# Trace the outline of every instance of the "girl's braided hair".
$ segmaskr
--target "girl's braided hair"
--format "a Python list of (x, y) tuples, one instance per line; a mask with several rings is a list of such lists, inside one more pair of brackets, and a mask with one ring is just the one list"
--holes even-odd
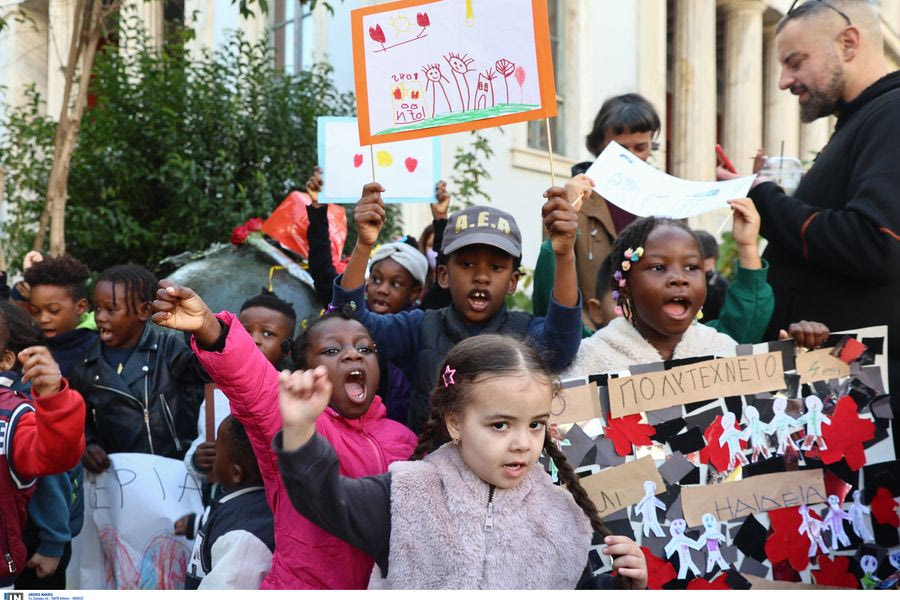
[[(611, 267), (608, 273), (607, 279), (610, 290), (621, 293), (616, 301), (618, 306), (622, 309), (622, 314), (631, 321), (634, 310), (629, 294), (622, 294), (620, 284), (616, 277), (617, 273), (626, 282), (625, 287), (630, 279), (632, 271), (622, 269), (622, 262), (626, 261), (625, 254), (627, 249), (636, 249), (644, 246), (652, 231), (659, 227), (668, 226), (683, 230), (695, 239), (699, 248), (701, 244), (695, 233), (681, 221), (664, 217), (645, 217), (636, 220), (626, 227), (617, 237), (612, 247), (610, 254)], [(601, 285), (598, 280), (598, 292)]]
[[(551, 383), (554, 395), (560, 391), (559, 383), (533, 348), (511, 335), (486, 334), (467, 338), (451, 349), (440, 368), (439, 374), (444, 373), (448, 366), (454, 370), (452, 385), (445, 386), (440, 376), (431, 396), (431, 407), (417, 446), (410, 460), (421, 460), (426, 454), (450, 440), (444, 416), (463, 410), (468, 398), (467, 390), (489, 379), (526, 373)], [(610, 531), (604, 524), (594, 503), (581, 485), (573, 467), (546, 432), (544, 441), (543, 450), (556, 465), (559, 472), (560, 481), (572, 495), (576, 503), (589, 519), (595, 534), (603, 536), (609, 535)], [(617, 577), (620, 587), (629, 587), (630, 579)]]

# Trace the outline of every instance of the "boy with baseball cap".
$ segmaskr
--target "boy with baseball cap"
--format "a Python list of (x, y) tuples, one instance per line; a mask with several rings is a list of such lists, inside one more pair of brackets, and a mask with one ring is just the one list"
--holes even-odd
[(385, 212), (379, 183), (369, 183), (354, 211), (359, 237), (344, 274), (335, 280), (332, 305), (355, 302), (357, 317), (370, 331), (383, 357), (392, 361), (411, 361), (415, 367), (414, 388), (407, 425), (418, 434), (428, 417), (430, 393), (439, 378), (438, 369), (447, 352), (462, 339), (484, 333), (500, 333), (530, 338), (552, 369), (558, 371), (570, 363), (578, 350), (581, 332), (580, 318), (581, 300), (576, 281), (573, 249), (577, 225), (577, 214), (567, 199), (567, 189), (551, 187), (544, 195), (548, 199), (542, 208), (543, 219), (549, 233), (556, 262), (554, 286), (546, 318), (506, 309), (505, 296), (515, 293), (521, 260), (521, 235), (514, 217), (496, 208), (483, 206), (470, 207), (451, 215), (445, 231), (441, 251), (447, 258), (446, 263), (438, 265), (437, 280), (440, 286), (449, 289), (452, 305), (443, 309), (379, 315), (367, 310), (363, 297), (364, 275), (370, 252), (385, 221)]

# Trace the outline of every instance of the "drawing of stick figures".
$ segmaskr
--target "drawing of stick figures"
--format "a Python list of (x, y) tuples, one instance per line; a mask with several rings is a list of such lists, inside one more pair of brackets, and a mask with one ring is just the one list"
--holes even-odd
[(436, 64), (425, 65), (422, 69), (427, 79), (425, 91), (427, 95), (430, 86), (432, 93), (432, 118), (434, 118), (436, 109), (437, 99), (437, 88), (440, 87), (448, 107), (448, 112), (453, 113), (452, 107), (443, 82), (449, 83), (449, 80), (441, 73), (440, 65)]
[(720, 544), (726, 541), (725, 536), (721, 533), (719, 521), (710, 513), (706, 513), (702, 516), (701, 520), (704, 527), (704, 531), (698, 540), (701, 547), (705, 544), (707, 551), (707, 560), (705, 572), (710, 572), (716, 563), (723, 570), (728, 569), (728, 564), (721, 555)]
[(774, 416), (766, 428), (766, 433), (770, 434), (775, 433), (778, 442), (778, 446), (776, 450), (776, 455), (784, 455), (788, 446), (795, 450), (799, 449), (790, 435), (790, 428), (799, 426), (798, 421), (785, 413), (787, 401), (784, 397), (776, 397), (773, 403)]
[[(470, 110), (471, 100), (471, 92), (466, 73), (473, 71), (470, 67), (474, 60), (466, 55), (461, 55), (452, 52), (444, 58), (448, 63), (453, 73), (454, 79), (457, 85), (463, 112)], [(461, 76), (467, 91), (464, 99), (459, 80)]]
[(802, 451), (810, 450), (815, 443), (821, 451), (828, 450), (822, 434), (822, 425), (831, 423), (830, 418), (822, 413), (822, 402), (820, 398), (814, 395), (806, 396), (805, 405), (808, 411), (797, 420), (806, 426), (806, 436), (801, 446)]
[(849, 509), (849, 514), (851, 518), (851, 522), (855, 535), (867, 542), (874, 542), (874, 537), (866, 523), (865, 515), (870, 514), (871, 509), (863, 504), (860, 499), (861, 495), (860, 489), (853, 492), (853, 502)]
[(749, 424), (742, 434), (742, 439), (749, 440), (753, 451), (751, 462), (756, 462), (761, 453), (767, 460), (770, 456), (767, 440), (765, 435), (766, 431), (766, 424), (762, 423), (759, 418), (759, 413), (756, 407), (752, 406), (746, 406), (744, 414)]
[(802, 518), (798, 531), (801, 535), (805, 533), (810, 541), (810, 545), (808, 551), (808, 556), (811, 557), (815, 556), (818, 548), (824, 553), (829, 553), (822, 536), (823, 524), (821, 521), (810, 514), (810, 509), (804, 504), (797, 509)]
[(740, 441), (743, 436), (740, 430), (734, 428), (736, 418), (733, 412), (726, 411), (721, 420), (721, 424), (723, 431), (719, 438), (719, 445), (723, 447), (727, 445), (729, 453), (729, 459), (728, 468), (729, 470), (735, 467), (737, 463), (744, 465), (748, 464), (747, 460), (744, 456), (740, 445)]
[(667, 558), (670, 558), (676, 551), (678, 555), (679, 565), (678, 579), (685, 579), (689, 569), (695, 576), (701, 576), (702, 574), (691, 558), (690, 551), (691, 548), (698, 550), (703, 547), (698, 542), (684, 535), (686, 524), (685, 520), (681, 519), (674, 519), (670, 525), (669, 529), (672, 539), (664, 548)]
[(832, 554), (841, 547), (850, 545), (850, 540), (846, 533), (842, 522), (851, 520), (850, 514), (841, 508), (839, 498), (835, 495), (829, 495), (827, 499), (829, 510), (824, 519), (824, 529), (830, 529), (832, 533), (831, 542)]
[(666, 507), (662, 501), (655, 497), (656, 484), (652, 481), (645, 481), (643, 485), (645, 492), (644, 497), (635, 505), (635, 512), (642, 515), (643, 519), (643, 536), (648, 537), (652, 531), (653, 535), (657, 537), (663, 537), (664, 533), (659, 524), (656, 509), (659, 508), (665, 511)]

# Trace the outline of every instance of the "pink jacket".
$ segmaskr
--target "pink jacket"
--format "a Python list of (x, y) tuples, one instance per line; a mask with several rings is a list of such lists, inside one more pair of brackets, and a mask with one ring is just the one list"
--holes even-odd
[[(230, 327), (223, 352), (203, 351), (192, 338), (192, 347), (212, 379), (229, 399), (232, 413), (244, 426), (255, 452), (264, 482), (267, 500), (273, 512), (275, 529), (275, 549), (272, 568), (260, 589), (366, 589), (374, 563), (370, 556), (320, 529), (294, 510), (283, 485), (272, 443), (274, 436), (283, 427), (278, 402), (278, 372), (256, 347), (252, 339), (233, 314), (224, 311), (216, 316)], [(366, 414), (358, 419), (345, 419), (329, 407), (316, 421), (316, 431), (330, 442), (339, 457), (341, 474), (355, 478), (384, 473), (391, 462), (408, 459), (417, 444), (416, 436), (403, 425), (385, 418), (386, 409), (377, 395)]]

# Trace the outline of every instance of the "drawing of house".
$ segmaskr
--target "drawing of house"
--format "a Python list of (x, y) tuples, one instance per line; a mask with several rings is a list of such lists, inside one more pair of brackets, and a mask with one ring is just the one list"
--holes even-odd
[(402, 81), (395, 84), (391, 89), (391, 93), (393, 105), (394, 123), (398, 125), (404, 125), (424, 121), (426, 117), (426, 106), (424, 90), (418, 81)]

